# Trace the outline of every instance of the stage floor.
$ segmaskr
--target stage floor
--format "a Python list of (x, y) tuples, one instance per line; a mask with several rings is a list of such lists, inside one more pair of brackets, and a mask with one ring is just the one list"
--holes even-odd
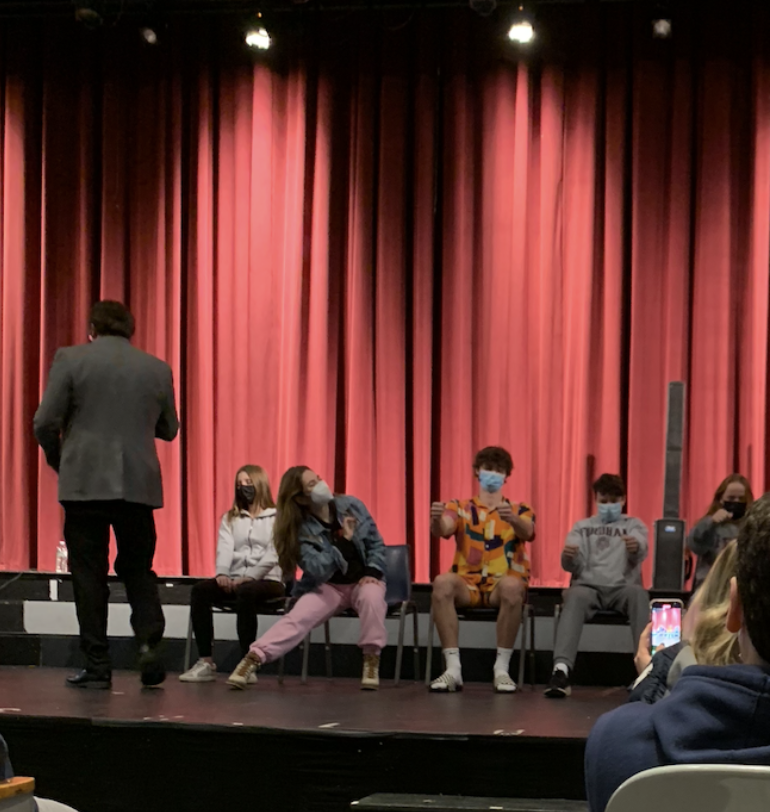
[(377, 792), (438, 794), (514, 798), (584, 799), (583, 761), (586, 738), (597, 717), (626, 701), (626, 689), (577, 688), (568, 700), (549, 700), (527, 687), (513, 695), (495, 695), (490, 684), (471, 683), (458, 695), (431, 695), (422, 683), (383, 684), (379, 692), (361, 692), (357, 680), (313, 678), (304, 686), (293, 676), (281, 685), (270, 675), (244, 692), (228, 690), (223, 673), (215, 684), (183, 685), (173, 673), (161, 690), (142, 689), (136, 673), (116, 672), (111, 692), (67, 688), (64, 681), (69, 672), (63, 669), (0, 667), (0, 732), (7, 740), (16, 774), (34, 776), (40, 795), (64, 801), (82, 812), (168, 812), (172, 810), (225, 810), (251, 796), (273, 812), (346, 812), (351, 802)]
[(282, 686), (273, 676), (260, 677), (259, 683), (242, 692), (229, 689), (225, 683), (226, 675), (219, 675), (216, 683), (184, 684), (172, 673), (161, 689), (142, 689), (136, 673), (116, 672), (111, 691), (72, 689), (64, 684), (68, 669), (0, 668), (0, 715), (79, 719), (107, 722), (260, 728), (301, 731), (411, 734), (433, 736), (471, 736), (514, 735), (537, 738), (585, 739), (598, 716), (626, 701), (626, 689), (575, 688), (571, 697), (564, 700), (546, 700), (539, 685), (536, 691), (527, 686), (514, 695), (495, 694), (490, 684), (470, 683), (459, 693), (443, 695), (430, 694), (422, 683), (403, 682), (397, 687), (387, 680), (377, 692), (360, 691), (357, 680), (312, 678), (303, 686), (296, 677), (287, 678)]

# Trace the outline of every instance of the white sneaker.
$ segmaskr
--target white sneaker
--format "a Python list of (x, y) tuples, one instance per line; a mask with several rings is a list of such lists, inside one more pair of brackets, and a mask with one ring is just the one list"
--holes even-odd
[(216, 666), (200, 658), (190, 669), (179, 676), (180, 682), (193, 683), (199, 683), (215, 681)]
[[(256, 672), (259, 668), (261, 664), (259, 660), (248, 655), (240, 661), (240, 662), (228, 679), (227, 684), (232, 688), (244, 690), (248, 684), (253, 684), (256, 680)], [(254, 678), (252, 683), (251, 677)]]
[(373, 654), (364, 654), (363, 671), (361, 685), (361, 690), (377, 690), (379, 687), (379, 672), (380, 656)]
[(445, 671), (441, 676), (431, 682), (429, 689), (432, 692), (454, 692), (461, 691), (463, 686), (462, 677), (456, 677), (451, 671)]
[(498, 693), (513, 693), (517, 691), (517, 685), (507, 672), (499, 672), (494, 674), (494, 690)]

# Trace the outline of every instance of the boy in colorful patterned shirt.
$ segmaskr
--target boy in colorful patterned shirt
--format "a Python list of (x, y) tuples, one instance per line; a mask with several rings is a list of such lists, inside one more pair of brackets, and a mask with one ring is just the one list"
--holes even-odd
[(490, 446), (477, 452), (473, 465), (480, 487), (478, 496), (468, 500), (455, 500), (448, 503), (435, 502), (431, 508), (431, 533), (444, 538), (455, 537), (457, 549), (451, 571), (436, 578), (433, 585), (432, 610), (445, 661), (445, 672), (430, 684), (430, 690), (436, 692), (453, 692), (461, 689), (463, 682), (458, 644), (459, 626), (456, 607), (493, 607), (499, 610), (497, 622), (497, 655), (493, 675), (495, 692), (514, 693), (517, 687), (509, 674), (510, 658), (521, 621), (522, 609), (529, 577), (529, 562), (524, 543), (535, 538), (535, 517), (530, 507), (522, 503), (511, 503), (502, 493), (502, 487), (514, 468), (511, 456), (504, 448)]

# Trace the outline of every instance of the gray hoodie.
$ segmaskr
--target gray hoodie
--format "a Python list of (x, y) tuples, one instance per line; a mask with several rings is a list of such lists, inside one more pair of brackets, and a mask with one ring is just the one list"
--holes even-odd
[[(597, 515), (577, 522), (566, 538), (565, 546), (572, 545), (580, 547), (577, 556), (570, 560), (562, 553), (562, 566), (565, 571), (572, 573), (572, 583), (578, 585), (614, 587), (629, 584), (641, 584), (641, 565), (648, 553), (648, 529), (641, 520), (623, 514), (617, 522), (605, 523)], [(639, 542), (639, 551), (633, 555), (628, 553), (622, 536), (631, 536)]]

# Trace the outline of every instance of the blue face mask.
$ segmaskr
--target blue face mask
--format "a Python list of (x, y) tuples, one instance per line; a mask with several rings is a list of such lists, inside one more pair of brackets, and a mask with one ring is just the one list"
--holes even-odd
[(598, 513), (600, 518), (603, 523), (612, 523), (620, 520), (622, 513), (623, 505), (620, 501), (615, 503), (602, 503), (598, 504)]
[(505, 480), (505, 475), (495, 472), (481, 470), (479, 473), (479, 481), (482, 489), (490, 493), (495, 493), (501, 490)]

